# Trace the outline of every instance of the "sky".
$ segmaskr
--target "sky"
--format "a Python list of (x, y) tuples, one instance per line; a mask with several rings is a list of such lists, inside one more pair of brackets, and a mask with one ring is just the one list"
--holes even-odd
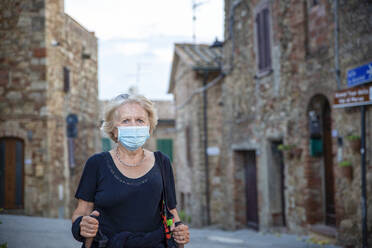
[[(136, 87), (139, 93), (153, 100), (163, 99), (168, 100), (173, 99), (172, 95), (167, 93), (174, 47), (174, 43), (193, 43), (193, 13), (192, 8), (193, 0), (65, 0), (65, 12), (74, 18), (87, 29), (94, 32), (98, 39), (98, 66), (99, 98), (103, 100), (112, 98), (119, 94), (127, 92), (130, 87)], [(194, 0), (199, 4), (195, 11), (196, 20), (195, 25), (196, 43), (212, 44), (215, 39), (223, 40), (223, 22), (224, 18), (223, 0)]]

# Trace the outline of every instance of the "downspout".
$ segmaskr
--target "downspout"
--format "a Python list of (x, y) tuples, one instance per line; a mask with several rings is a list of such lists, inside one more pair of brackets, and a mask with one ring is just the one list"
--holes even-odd
[(338, 0), (334, 0), (335, 5), (334, 10), (334, 18), (335, 24), (334, 37), (334, 43), (335, 47), (334, 49), (335, 57), (334, 55), (335, 61), (335, 73), (337, 85), (337, 90), (340, 90), (341, 88), (340, 70), (339, 65), (339, 41), (338, 43), (339, 37), (339, 30), (338, 11), (338, 7), (339, 3)]
[[(209, 163), (207, 150), (208, 146), (208, 127), (207, 106), (208, 103), (207, 98), (207, 90), (203, 90), (203, 119), (204, 139), (203, 141), (204, 145), (205, 173), (205, 177), (206, 183), (205, 181), (206, 193), (206, 201), (207, 221), (207, 225), (210, 225), (210, 200), (209, 179)], [(204, 71), (203, 74), (203, 84), (204, 88), (207, 84), (208, 76), (208, 71)]]
[(234, 29), (235, 22), (234, 15), (236, 7), (243, 1), (239, 0), (235, 0), (231, 6), (230, 8), (229, 15), (229, 38), (231, 41), (232, 42), (231, 49), (230, 66), (229, 71), (225, 74), (228, 74), (233, 70), (234, 66), (234, 57), (235, 45), (234, 32), (233, 27)]

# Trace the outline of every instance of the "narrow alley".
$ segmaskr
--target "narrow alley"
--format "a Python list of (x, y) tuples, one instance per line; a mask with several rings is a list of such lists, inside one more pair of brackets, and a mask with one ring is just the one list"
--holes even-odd
[[(71, 225), (71, 221), (64, 219), (46, 218), (25, 216), (5, 215), (0, 215), (0, 220), (2, 223), (0, 226), (0, 244), (7, 243), (9, 248), (18, 248), (22, 247), (33, 248), (80, 248), (82, 244), (74, 240), (70, 231)], [(189, 244), (184, 247), (190, 248), (281, 248), (314, 248), (318, 247), (327, 248), (335, 248), (338, 246), (324, 245), (320, 245), (309, 242), (309, 237), (284, 234), (267, 234), (244, 229), (237, 231), (224, 231), (217, 229), (207, 228), (201, 229), (191, 229), (190, 233), (192, 238)]]

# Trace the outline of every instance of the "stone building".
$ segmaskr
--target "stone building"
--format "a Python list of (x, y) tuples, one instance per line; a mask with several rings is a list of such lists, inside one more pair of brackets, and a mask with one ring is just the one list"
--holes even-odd
[(175, 130), (175, 106), (173, 101), (163, 100), (152, 100), (155, 106), (158, 116), (158, 124), (156, 128), (150, 138), (146, 143), (146, 148), (150, 149), (151, 151), (155, 151), (159, 150), (167, 154), (172, 162), (174, 161), (175, 151), (174, 152)]
[[(168, 92), (174, 95), (176, 110), (176, 134), (174, 168), (176, 176), (176, 188), (179, 207), (187, 216), (191, 217), (192, 226), (199, 226), (222, 223), (222, 219), (217, 219), (217, 214), (222, 208), (223, 203), (220, 156), (222, 112), (221, 101), (221, 78), (220, 73), (221, 47), (213, 48), (206, 45), (182, 44), (175, 44)], [(190, 217), (185, 219), (190, 221)]]
[[(224, 227), (231, 229), (249, 227), (262, 230), (285, 226), (289, 231), (310, 234), (336, 241), (344, 245), (354, 245), (361, 244), (362, 231), (361, 226), (361, 154), (352, 150), (348, 135), (361, 135), (360, 107), (333, 109), (333, 99), (336, 91), (347, 88), (347, 70), (372, 61), (372, 4), (368, 1), (339, 1), (321, 0), (317, 1), (225, 0), (225, 34), (223, 67), (227, 74), (222, 87), (223, 117), (223, 144), (221, 148), (222, 180), (224, 184), (224, 208), (219, 211), (224, 218)], [(367, 188), (368, 217), (372, 215), (372, 128), (372, 106), (366, 106)], [(343, 176), (343, 169), (339, 165), (344, 159), (352, 163), (353, 178)], [(369, 217), (368, 230), (372, 229), (372, 221)]]
[(93, 33), (88, 31), (72, 18), (64, 13), (64, 0), (5, 0), (0, 2), (0, 173), (0, 206), (5, 208), (5, 212), (48, 217), (70, 218), (73, 210), (76, 206), (76, 199), (73, 198), (84, 163), (89, 156), (100, 149), (98, 127), (97, 39)]

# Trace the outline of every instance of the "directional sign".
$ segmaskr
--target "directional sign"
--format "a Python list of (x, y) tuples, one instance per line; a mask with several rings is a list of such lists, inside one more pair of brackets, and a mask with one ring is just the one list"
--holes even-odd
[(356, 106), (367, 105), (371, 105), (372, 103), (372, 85), (367, 85), (369, 86), (361, 86), (347, 89), (335, 92), (334, 97), (334, 103), (333, 107), (336, 108), (351, 107)]
[(362, 66), (358, 67), (352, 69), (347, 72), (347, 83), (348, 87), (352, 87), (363, 84), (368, 82), (372, 82), (372, 62), (369, 63)]

